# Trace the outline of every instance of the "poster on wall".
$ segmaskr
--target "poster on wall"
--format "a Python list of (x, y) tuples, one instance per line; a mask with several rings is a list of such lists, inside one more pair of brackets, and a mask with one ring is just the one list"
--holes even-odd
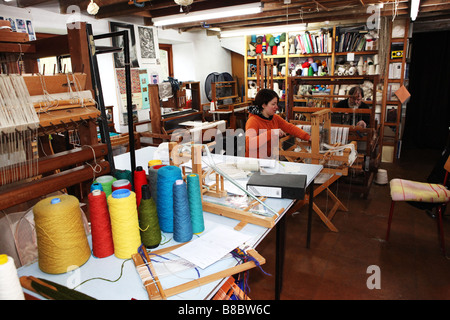
[[(136, 42), (134, 30), (134, 24), (128, 24), (110, 21), (110, 26), (111, 32), (124, 31), (128, 31), (129, 41), (130, 61), (132, 69), (139, 67), (136, 51)], [(115, 52), (114, 55), (115, 68), (125, 68), (124, 54), (123, 52)], [(112, 37), (112, 45), (116, 47), (123, 47), (123, 36)]]
[(144, 63), (154, 64), (157, 63), (157, 54), (156, 33), (155, 28), (149, 27), (138, 26), (138, 40), (140, 55), (141, 62)]

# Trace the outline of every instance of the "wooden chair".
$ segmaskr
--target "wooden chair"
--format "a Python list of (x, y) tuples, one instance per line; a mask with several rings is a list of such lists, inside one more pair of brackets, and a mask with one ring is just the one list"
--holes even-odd
[(445, 163), (444, 168), (446, 171), (443, 184), (423, 183), (409, 180), (397, 179), (391, 179), (390, 184), (391, 198), (392, 198), (387, 230), (386, 237), (386, 241), (389, 241), (390, 230), (395, 202), (400, 201), (406, 201), (415, 206), (424, 209), (437, 209), (437, 217), (436, 217), (441, 249), (445, 256), (445, 238), (443, 230), (443, 225), (442, 216), (443, 208), (447, 205), (450, 200), (450, 191), (446, 187), (448, 176), (450, 169), (450, 156)]

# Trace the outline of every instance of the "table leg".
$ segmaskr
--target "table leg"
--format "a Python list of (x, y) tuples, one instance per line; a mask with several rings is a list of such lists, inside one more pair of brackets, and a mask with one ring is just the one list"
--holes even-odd
[(311, 231), (312, 215), (313, 208), (314, 192), (314, 183), (312, 182), (309, 187), (310, 192), (309, 201), (308, 215), (307, 230), (307, 238), (306, 247), (309, 248), (310, 248)]
[(276, 225), (276, 262), (275, 293), (275, 300), (279, 300), (280, 298), (282, 288), (283, 276), (284, 264), (285, 242), (285, 223), (286, 215), (283, 215), (280, 220)]

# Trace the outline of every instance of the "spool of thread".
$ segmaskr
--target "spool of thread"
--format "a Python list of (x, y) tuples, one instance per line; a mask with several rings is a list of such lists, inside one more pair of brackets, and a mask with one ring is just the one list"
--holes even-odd
[(176, 180), (182, 179), (181, 173), (181, 169), (175, 166), (165, 166), (158, 169), (157, 173), (157, 212), (161, 230), (164, 232), (173, 233), (173, 185)]
[(156, 204), (150, 194), (150, 189), (148, 185), (142, 185), (142, 197), (140, 205), (138, 208), (139, 216), (139, 221), (140, 231), (142, 242), (144, 246), (151, 249), (156, 247), (160, 244), (161, 240), (161, 232), (158, 218), (157, 213)]
[(156, 204), (157, 202), (157, 171), (161, 168), (165, 166), (166, 165), (160, 164), (162, 165), (154, 165), (149, 168), (148, 175), (148, 183), (150, 187), (151, 195), (155, 202)]
[(174, 181), (173, 188), (173, 237), (176, 242), (186, 242), (191, 240), (193, 235), (190, 211), (186, 183), (181, 179)]
[(136, 252), (141, 243), (137, 210), (136, 203), (136, 196), (134, 192), (127, 189), (117, 189), (107, 199), (107, 201), (110, 213), (112, 233), (114, 246), (114, 253), (117, 258), (122, 259), (128, 259)]
[(141, 166), (138, 166), (135, 171), (134, 174), (134, 188), (136, 195), (137, 207), (139, 207), (142, 196), (142, 186), (146, 184), (147, 184), (147, 176), (145, 172)]
[(119, 189), (125, 189), (132, 190), (132, 186), (130, 181), (125, 179), (121, 179), (113, 182), (112, 187), (112, 192)]
[(1, 254), (0, 257), (0, 300), (25, 300), (24, 294), (21, 286), (13, 258), (8, 256), (5, 254)]
[(112, 236), (111, 223), (107, 203), (106, 196), (104, 192), (100, 190), (93, 190), (88, 196), (91, 226), (92, 244), (93, 255), (98, 258), (102, 258), (110, 256), (114, 253), (114, 246)]
[(93, 192), (91, 191), (98, 190), (103, 191), (103, 188), (101, 184), (99, 183), (93, 183), (91, 186), (91, 187), (90, 191)]
[(243, 161), (238, 161), (236, 164), (237, 169), (238, 169), (246, 171), (259, 171), (259, 162), (257, 159), (247, 158)]
[(97, 178), (95, 182), (100, 183), (102, 186), (102, 188), (105, 193), (107, 198), (109, 197), (109, 196), (112, 192), (112, 186), (113, 182), (117, 180), (116, 178), (110, 175), (105, 175)]
[(189, 174), (186, 179), (187, 181), (187, 189), (189, 204), (190, 215), (191, 217), (192, 231), (194, 234), (198, 234), (204, 231), (205, 227), (204, 226), (204, 222), (202, 202), (202, 196), (199, 177), (198, 174)]
[(89, 259), (91, 252), (86, 235), (83, 223), (78, 199), (70, 195), (58, 195), (60, 196), (48, 197), (38, 202), (33, 208), (38, 247), (39, 266), (42, 271), (51, 274), (61, 274), (75, 269), (81, 266)]

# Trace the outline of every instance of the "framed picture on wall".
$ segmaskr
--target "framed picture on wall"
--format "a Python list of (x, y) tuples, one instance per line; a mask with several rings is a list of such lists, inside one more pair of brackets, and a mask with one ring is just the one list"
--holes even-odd
[(138, 34), (138, 42), (139, 46), (140, 58), (142, 63), (151, 63), (155, 64), (157, 60), (157, 53), (156, 32), (155, 28), (149, 27), (137, 26)]
[[(138, 68), (139, 66), (136, 51), (136, 42), (134, 30), (134, 24), (128, 24), (110, 21), (110, 26), (111, 32), (124, 31), (128, 31), (129, 43), (130, 58), (131, 68)], [(114, 55), (115, 68), (124, 68), (125, 64), (124, 53), (122, 52), (115, 52)], [(123, 47), (123, 36), (117, 37), (112, 37), (112, 45), (116, 47)]]

